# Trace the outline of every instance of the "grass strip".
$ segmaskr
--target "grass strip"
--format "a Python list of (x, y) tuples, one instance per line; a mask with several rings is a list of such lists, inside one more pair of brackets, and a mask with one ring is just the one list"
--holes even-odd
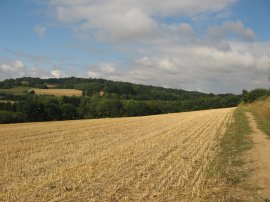
[(265, 98), (260, 100), (259, 100), (249, 105), (248, 106), (249, 111), (253, 114), (259, 128), (260, 129), (270, 137), (270, 100), (269, 98)]
[(207, 186), (209, 186), (209, 190), (204, 200), (211, 201), (242, 201), (244, 197), (245, 199), (257, 198), (256, 193), (257, 187), (254, 185), (248, 182), (247, 178), (252, 169), (247, 166), (245, 158), (245, 154), (252, 146), (252, 142), (249, 138), (249, 134), (252, 133), (245, 115), (246, 108), (243, 106), (239, 106), (235, 111), (233, 117), (233, 121), (230, 123), (228, 123), (227, 129), (225, 134), (221, 140), (217, 156), (211, 164), (209, 169)]

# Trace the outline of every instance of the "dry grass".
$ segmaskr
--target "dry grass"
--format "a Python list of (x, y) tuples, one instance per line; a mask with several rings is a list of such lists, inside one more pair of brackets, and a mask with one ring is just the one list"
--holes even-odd
[(252, 112), (257, 122), (259, 128), (263, 131), (270, 137), (270, 99), (269, 97), (267, 98), (263, 98), (247, 106), (249, 110), (250, 111)]
[(207, 171), (211, 162), (215, 157), (218, 145), (225, 132), (227, 123), (231, 121), (234, 108), (229, 109), (222, 109), (182, 113), (141, 117), (55, 122), (0, 125), (0, 201), (82, 201), (199, 201), (204, 195), (204, 185), (207, 178)]
[(268, 99), (261, 100), (253, 103), (249, 105), (250, 109), (254, 111), (263, 119), (270, 122), (270, 98), (266, 98)]
[(44, 94), (48, 95), (63, 96), (80, 96), (82, 95), (82, 91), (74, 89), (32, 89), (30, 90), (34, 90), (36, 94), (40, 95)]

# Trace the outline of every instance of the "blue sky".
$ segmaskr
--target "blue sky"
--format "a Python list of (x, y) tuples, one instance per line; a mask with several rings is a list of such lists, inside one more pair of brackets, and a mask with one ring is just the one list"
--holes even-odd
[(232, 92), (237, 93), (244, 89), (251, 89), (270, 86), (267, 80), (270, 58), (270, 26), (268, 22), (270, 18), (270, 0), (207, 0), (203, 2), (198, 0), (170, 0), (166, 1), (156, 0), (100, 0), (0, 0), (0, 79), (13, 78), (24, 76), (38, 76), (44, 78), (73, 76), (102, 78), (191, 90), (219, 93)]

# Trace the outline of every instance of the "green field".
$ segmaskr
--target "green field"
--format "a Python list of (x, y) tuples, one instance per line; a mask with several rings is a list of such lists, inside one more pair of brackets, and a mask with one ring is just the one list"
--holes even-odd
[(0, 89), (0, 93), (5, 93), (15, 95), (19, 95), (26, 94), (31, 87), (27, 87), (17, 86), (19, 87), (15, 87), (8, 89)]

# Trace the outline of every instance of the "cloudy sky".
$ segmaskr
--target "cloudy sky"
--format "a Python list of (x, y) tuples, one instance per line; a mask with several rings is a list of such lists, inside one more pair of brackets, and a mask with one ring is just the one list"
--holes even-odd
[(101, 78), (191, 90), (218, 93), (225, 93), (229, 92), (238, 93), (243, 89), (251, 89), (261, 87), (269, 88), (270, 84), (267, 80), (270, 66), (270, 0), (143, 0), (0, 0), (0, 80), (25, 76), (37, 76), (42, 78), (71, 76)]

